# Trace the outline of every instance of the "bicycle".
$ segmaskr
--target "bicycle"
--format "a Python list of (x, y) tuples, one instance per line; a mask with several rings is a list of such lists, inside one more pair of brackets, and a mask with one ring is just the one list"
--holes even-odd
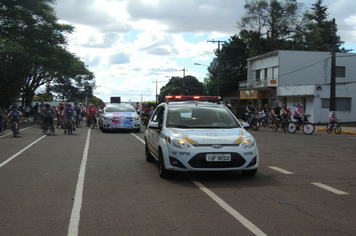
[(272, 128), (273, 123), (272, 119), (268, 116), (264, 116), (260, 121), (260, 126), (264, 127), (264, 128), (268, 127), (266, 128)]
[(72, 134), (73, 129), (72, 122), (69, 120), (67, 123), (67, 127), (66, 125), (67, 129), (67, 134), (70, 135)]
[(13, 132), (14, 137), (17, 137), (18, 131), (18, 125), (15, 119), (14, 120), (15, 116), (12, 116), (12, 119), (11, 128)]
[(81, 124), (81, 120), (78, 115), (77, 117), (76, 115), (76, 126), (78, 129)]
[(94, 129), (96, 125), (96, 118), (97, 117), (94, 116), (90, 117), (90, 122), (89, 127), (91, 128), (92, 127)]
[(259, 129), (260, 125), (260, 124), (259, 120), (255, 118), (255, 114), (253, 113), (251, 114), (250, 115), (248, 119), (248, 122), (251, 128), (251, 130), (256, 131)]
[(302, 122), (299, 126), (298, 128), (297, 123), (297, 121), (291, 122), (289, 123), (288, 128), (288, 132), (292, 134), (296, 132), (298, 130), (300, 130), (300, 126), (304, 134), (309, 135), (313, 134), (315, 130), (315, 127), (313, 123), (309, 122), (309, 115), (305, 115), (307, 116), (301, 116), (302, 118)]
[(49, 124), (48, 123), (44, 131), (44, 133), (47, 135), (51, 135), (49, 134), (54, 133), (54, 130), (53, 119), (51, 123), (50, 121)]
[(282, 118), (284, 119), (277, 118), (277, 121), (272, 125), (272, 129), (275, 133), (277, 131), (280, 126), (285, 133), (286, 133), (287, 130), (289, 126), (290, 121), (288, 119)]
[(333, 121), (336, 122), (332, 125), (329, 123), (326, 128), (326, 131), (329, 135), (333, 130), (335, 134), (340, 134), (342, 130), (337, 121)]

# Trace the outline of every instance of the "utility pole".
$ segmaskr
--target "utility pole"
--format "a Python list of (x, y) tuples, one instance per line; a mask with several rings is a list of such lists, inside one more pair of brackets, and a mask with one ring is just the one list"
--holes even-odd
[(332, 47), (331, 66), (331, 71), (330, 90), (330, 103), (329, 110), (331, 111), (335, 111), (336, 109), (336, 96), (335, 92), (336, 88), (336, 64), (335, 55), (336, 33), (336, 29), (335, 18), (333, 18), (331, 28), (332, 43), (331, 47)]
[(157, 78), (154, 82), (153, 80), (152, 83), (156, 83), (156, 96), (155, 94), (156, 98), (155, 101), (156, 99), (156, 107), (158, 104), (158, 97), (157, 99), (158, 93), (157, 95), (158, 89), (158, 83), (163, 82), (167, 82), (165, 81), (158, 81)]
[(220, 96), (220, 72), (221, 68), (220, 63), (220, 44), (224, 42), (225, 42), (227, 41), (213, 40), (211, 40), (206, 42), (209, 42), (216, 43), (217, 41), (218, 45), (217, 55), (218, 59), (218, 70), (217, 74), (218, 72), (217, 88), (217, 96)]
[(185, 68), (178, 70), (177, 68), (176, 71), (183, 71), (182, 86), (183, 94), (181, 95), (185, 95), (186, 90), (185, 89), (185, 72), (189, 70), (187, 69), (184, 67)]

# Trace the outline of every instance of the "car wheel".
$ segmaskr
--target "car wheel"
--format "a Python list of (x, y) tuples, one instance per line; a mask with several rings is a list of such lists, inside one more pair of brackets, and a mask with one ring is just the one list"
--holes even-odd
[(254, 176), (257, 172), (257, 167), (256, 169), (248, 170), (242, 170), (243, 175), (250, 176)]
[(135, 129), (135, 132), (140, 132), (140, 128), (136, 128), (138, 129)]
[(106, 130), (102, 127), (101, 129), (102, 133), (106, 133)]
[(159, 154), (159, 176), (162, 178), (168, 178), (170, 175), (170, 171), (165, 168), (164, 160), (162, 151), (160, 149)]
[(150, 152), (149, 151), (148, 146), (146, 141), (145, 146), (145, 157), (147, 162), (154, 162), (154, 158)]

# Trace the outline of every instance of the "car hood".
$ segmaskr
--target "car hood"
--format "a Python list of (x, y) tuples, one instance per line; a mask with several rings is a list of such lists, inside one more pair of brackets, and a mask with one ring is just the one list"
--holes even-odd
[(170, 131), (172, 131), (174, 137), (182, 137), (194, 145), (198, 144), (238, 144), (246, 137), (251, 137), (251, 135), (243, 129), (239, 128), (229, 129), (189, 129), (169, 128)]

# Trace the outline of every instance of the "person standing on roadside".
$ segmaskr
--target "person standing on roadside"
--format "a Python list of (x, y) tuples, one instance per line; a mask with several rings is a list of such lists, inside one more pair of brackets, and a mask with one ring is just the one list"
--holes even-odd
[(28, 120), (29, 120), (29, 115), (30, 109), (28, 105), (27, 104), (24, 110), (25, 115), (24, 113), (25, 118), (24, 116), (24, 118)]

